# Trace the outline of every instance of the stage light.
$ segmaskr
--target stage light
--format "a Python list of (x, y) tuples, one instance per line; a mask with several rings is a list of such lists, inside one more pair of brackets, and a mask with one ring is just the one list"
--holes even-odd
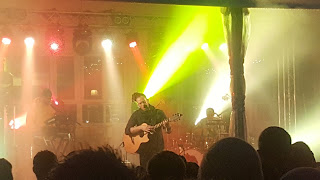
[(202, 43), (201, 49), (205, 50), (209, 48), (208, 43), (204, 43), (203, 45)]
[(220, 45), (219, 48), (222, 52), (227, 52), (228, 48), (228, 47), (227, 43), (224, 43)]
[(50, 104), (51, 102), (51, 107), (57, 112), (63, 112), (64, 110), (64, 101), (62, 99), (53, 97), (53, 99), (52, 97)]
[(59, 49), (59, 45), (57, 43), (53, 42), (50, 46), (51, 49), (55, 51), (57, 51)]
[(90, 96), (98, 96), (99, 95), (98, 90), (91, 90), (90, 94), (92, 95)]
[(9, 125), (11, 129), (19, 129), (21, 127), (26, 125), (26, 118), (27, 114), (26, 113), (22, 115), (23, 116), (18, 117), (14, 120), (10, 120)]
[(112, 41), (110, 39), (106, 39), (102, 41), (101, 44), (104, 49), (110, 49), (112, 46)]
[(80, 24), (78, 28), (74, 30), (73, 37), (73, 48), (76, 53), (82, 56), (90, 52), (92, 48), (92, 33), (89, 29), (88, 26), (81, 25)]
[(46, 44), (51, 53), (55, 54), (61, 52), (64, 48), (64, 41), (63, 36), (64, 30), (59, 26), (55, 26), (55, 27), (48, 29), (46, 33)]
[(132, 32), (134, 31), (127, 33), (126, 35), (127, 43), (128, 43), (130, 48), (133, 48), (137, 46), (138, 42), (137, 43), (138, 39), (138, 35), (137, 32)]
[(11, 41), (12, 40), (8, 37), (14, 37), (14, 34), (12, 32), (12, 28), (10, 26), (6, 25), (4, 25), (4, 26), (0, 28), (0, 34), (2, 38), (2, 43), (5, 45), (10, 45)]
[(133, 48), (137, 46), (137, 44), (134, 40), (133, 42), (130, 42), (129, 45), (130, 48)]
[(27, 47), (33, 47), (35, 41), (34, 38), (30, 37), (27, 37), (24, 41)]
[(6, 45), (10, 45), (11, 41), (11, 39), (6, 37), (3, 37), (2, 39), (2, 43)]
[(21, 29), (22, 32), (24, 36), (25, 37), (24, 42), (27, 48), (32, 48), (34, 45), (35, 41), (35, 37), (37, 37), (38, 33), (36, 33), (34, 29), (30, 26), (29, 25), (27, 26), (23, 26)]

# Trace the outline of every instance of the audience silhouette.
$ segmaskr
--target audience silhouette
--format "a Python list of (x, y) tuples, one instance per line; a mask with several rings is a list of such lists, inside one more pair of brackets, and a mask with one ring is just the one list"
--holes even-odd
[(91, 148), (86, 150), (75, 151), (65, 158), (52, 172), (50, 176), (50, 180), (62, 180), (66, 179), (71, 180), (71, 179), (84, 180), (93, 179), (91, 180), (117, 179), (132, 180), (137, 179), (133, 171), (128, 168), (120, 159), (119, 152), (113, 149), (110, 146), (100, 147), (96, 150)]
[(281, 176), (290, 170), (290, 163), (289, 161), (291, 149), (291, 138), (288, 132), (281, 127), (271, 126), (262, 131), (259, 137), (258, 147), (258, 151), (261, 160), (264, 177), (265, 180), (279, 180)]
[(12, 170), (12, 166), (10, 162), (7, 160), (3, 158), (1, 158), (0, 161), (0, 179), (3, 180), (13, 180)]
[(183, 180), (185, 176), (186, 171), (186, 167), (181, 157), (173, 152), (169, 151), (163, 151), (159, 153), (152, 157), (147, 166), (147, 171), (149, 176), (151, 180), (165, 180), (169, 179), (174, 180)]
[(303, 167), (301, 168), (297, 168), (290, 171), (284, 175), (283, 176), (280, 180), (320, 180), (320, 170), (313, 168), (307, 167)]
[(134, 171), (136, 175), (137, 179), (138, 180), (146, 180), (148, 179), (147, 176), (148, 178), (146, 170), (141, 166), (138, 166), (134, 168)]
[(221, 140), (216, 143), (210, 148), (205, 156), (202, 161), (199, 171), (199, 179), (222, 180), (263, 180), (263, 175), (261, 167), (261, 163), (258, 155), (254, 148), (246, 142), (240, 139), (236, 138), (226, 138)]
[(57, 157), (53, 152), (46, 150), (45, 151), (41, 151), (36, 154), (33, 160), (33, 171), (35, 174), (37, 178), (37, 180), (43, 180), (47, 179), (48, 175), (51, 170), (52, 169), (58, 165), (58, 162)]
[[(56, 156), (53, 152), (46, 150), (37, 153), (33, 160), (33, 170), (38, 180), (70, 180), (74, 179), (81, 180), (94, 179), (98, 180), (111, 179), (138, 180), (194, 180), (198, 179), (203, 180), (275, 180), (320, 180), (320, 171), (317, 167), (314, 155), (308, 145), (302, 141), (291, 144), (291, 138), (288, 132), (281, 127), (271, 126), (262, 131), (259, 137), (257, 151), (248, 143), (240, 139), (232, 137), (222, 139), (215, 143), (207, 152), (204, 157), (200, 166), (193, 162), (187, 162), (185, 157), (170, 151), (163, 151), (154, 155), (149, 162), (146, 170), (141, 166), (134, 167), (122, 161), (119, 150), (114, 149), (108, 145), (96, 149), (90, 148), (71, 152), (59, 163)], [(0, 180), (13, 180), (12, 169), (11, 163), (5, 159), (0, 158)]]
[(199, 167), (199, 165), (197, 163), (193, 162), (187, 162), (186, 165), (186, 179), (189, 180), (196, 180), (197, 178)]
[(315, 158), (313, 153), (307, 144), (303, 142), (300, 141), (293, 144), (292, 143), (291, 156), (291, 168), (306, 167), (311, 167), (315, 168), (316, 167), (316, 163)]

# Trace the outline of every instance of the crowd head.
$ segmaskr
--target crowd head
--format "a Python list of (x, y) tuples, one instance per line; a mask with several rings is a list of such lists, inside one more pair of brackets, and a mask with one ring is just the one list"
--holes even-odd
[(186, 171), (186, 167), (185, 163), (181, 157), (173, 152), (169, 151), (163, 151), (153, 156), (153, 157), (149, 162), (147, 167), (147, 171), (149, 176), (152, 180), (161, 180), (168, 179), (183, 180), (185, 176)]
[(262, 132), (259, 137), (258, 148), (259, 153), (263, 155), (263, 156), (274, 157), (285, 156), (290, 153), (291, 147), (291, 137), (288, 132), (283, 129), (284, 128), (273, 126), (271, 126), (262, 131)]
[(207, 153), (203, 159), (200, 167), (199, 178), (202, 179), (206, 179), (219, 180), (223, 179), (234, 180), (238, 179), (255, 180), (263, 180), (263, 175), (261, 167), (261, 163), (257, 153), (253, 147), (244, 141), (240, 139), (236, 138), (226, 138), (219, 141), (210, 148)]
[(97, 149), (92, 149), (92, 148), (84, 150), (76, 151), (67, 156), (56, 168), (52, 170), (50, 178), (51, 180), (72, 179), (82, 180), (93, 179), (126, 179), (130, 180), (136, 178), (134, 172), (127, 167), (122, 161), (118, 151), (112, 149), (109, 145), (104, 147), (100, 147)]
[(53, 152), (46, 150), (45, 151), (41, 151), (36, 154), (33, 160), (33, 171), (35, 174), (37, 178), (37, 180), (43, 180), (47, 178), (49, 173), (51, 170), (52, 169), (58, 165), (58, 162), (57, 157)]
[(0, 179), (3, 180), (13, 180), (12, 170), (12, 166), (10, 162), (7, 160), (3, 158), (1, 158), (0, 161)]

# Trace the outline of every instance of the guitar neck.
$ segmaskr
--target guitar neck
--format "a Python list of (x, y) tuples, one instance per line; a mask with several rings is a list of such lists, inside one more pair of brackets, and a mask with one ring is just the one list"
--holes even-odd
[(154, 129), (158, 128), (162, 126), (166, 123), (170, 121), (170, 119), (167, 119), (163, 120), (163, 121), (159, 123), (154, 126)]
[(155, 125), (154, 124), (154, 129), (158, 128), (171, 121), (176, 121), (181, 119), (179, 118), (183, 115), (178, 113), (173, 116), (173, 117), (166, 119), (159, 123)]

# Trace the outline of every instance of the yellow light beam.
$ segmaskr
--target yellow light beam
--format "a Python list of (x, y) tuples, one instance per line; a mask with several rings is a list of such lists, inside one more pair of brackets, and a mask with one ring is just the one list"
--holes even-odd
[(202, 44), (203, 36), (205, 34), (207, 26), (207, 19), (208, 19), (206, 15), (197, 15), (192, 21), (187, 28), (177, 40), (172, 44), (164, 55), (151, 76), (145, 89), (144, 93), (148, 98), (153, 96), (160, 91), (163, 86), (164, 86), (178, 69), (182, 66), (188, 55)]

